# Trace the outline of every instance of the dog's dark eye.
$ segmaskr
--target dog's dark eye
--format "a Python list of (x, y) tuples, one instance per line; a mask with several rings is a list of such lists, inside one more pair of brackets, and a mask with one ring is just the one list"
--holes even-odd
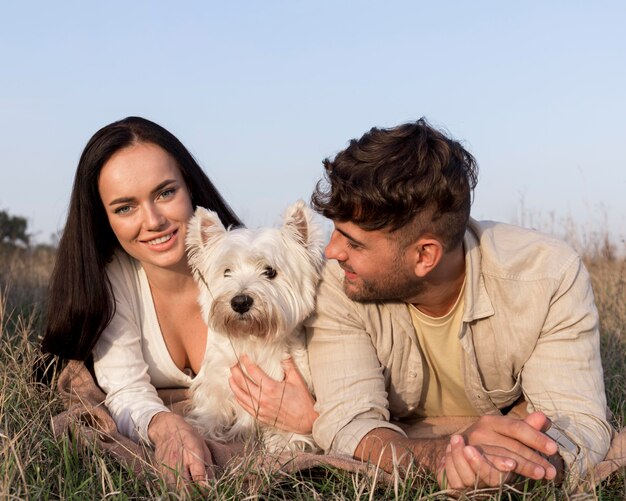
[(227, 268), (227, 269), (224, 270), (224, 277), (230, 277), (231, 275), (231, 270)]
[(266, 267), (265, 268), (263, 274), (264, 275), (271, 280), (275, 278), (277, 273), (275, 269), (269, 266), (268, 266)]

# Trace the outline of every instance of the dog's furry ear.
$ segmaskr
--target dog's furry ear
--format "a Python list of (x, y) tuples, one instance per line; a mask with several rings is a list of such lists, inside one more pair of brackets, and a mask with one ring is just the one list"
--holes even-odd
[(196, 248), (204, 247), (211, 241), (225, 234), (226, 230), (216, 212), (198, 206), (194, 214), (188, 224), (188, 230), (186, 240), (187, 247), (191, 249)]
[(310, 211), (301, 199), (294, 204), (286, 209), (284, 216), (283, 228), (292, 233), (303, 245), (307, 246), (310, 236), (310, 220), (311, 218)]
[(298, 201), (286, 209), (284, 216), (283, 230), (308, 250), (318, 266), (321, 266), (323, 259), (323, 244), (322, 231), (320, 225), (314, 221), (312, 210), (301, 200)]

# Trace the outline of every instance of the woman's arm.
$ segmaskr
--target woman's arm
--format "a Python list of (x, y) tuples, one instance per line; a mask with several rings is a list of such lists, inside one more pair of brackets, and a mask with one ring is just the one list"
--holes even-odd
[(116, 302), (115, 315), (100, 337), (93, 350), (94, 370), (97, 381), (106, 394), (105, 403), (120, 432), (134, 440), (154, 446), (156, 458), (163, 466), (162, 470), (167, 480), (171, 481), (176, 477), (174, 473), (177, 469), (183, 478), (205, 478), (207, 465), (211, 465), (211, 457), (202, 437), (182, 417), (171, 412), (159, 397), (155, 387), (151, 384), (148, 368), (142, 349), (142, 326), (139, 321), (141, 296), (133, 286), (132, 279), (119, 261), (114, 261), (108, 270)]

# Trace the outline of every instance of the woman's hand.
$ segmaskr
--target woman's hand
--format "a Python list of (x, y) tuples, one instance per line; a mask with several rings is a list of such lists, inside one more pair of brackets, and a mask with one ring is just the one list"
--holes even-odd
[[(245, 355), (240, 357), (240, 363), (231, 367), (230, 387), (238, 402), (246, 411), (261, 422), (284, 430), (301, 434), (308, 434), (312, 432), (313, 423), (319, 415), (314, 409), (315, 401), (291, 357), (281, 363), (285, 374), (283, 381), (277, 381), (271, 378), (266, 374)], [(240, 364), (244, 367), (245, 371), (241, 368)]]
[(155, 448), (155, 456), (161, 471), (168, 485), (177, 485), (177, 480), (182, 479), (195, 482), (202, 485), (206, 485), (208, 480), (214, 477), (211, 467), (213, 463), (211, 454), (204, 440), (196, 431), (183, 417), (172, 412), (159, 412), (151, 420), (148, 429), (148, 435)]

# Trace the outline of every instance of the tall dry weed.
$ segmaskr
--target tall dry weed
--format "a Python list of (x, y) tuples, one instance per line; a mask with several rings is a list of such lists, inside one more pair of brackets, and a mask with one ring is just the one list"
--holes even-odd
[(52, 270), (55, 254), (54, 249), (49, 247), (24, 248), (7, 246), (0, 246), (0, 291), (2, 298), (0, 305), (4, 320), (4, 326), (15, 331), (18, 327), (13, 324), (18, 321), (22, 322), (27, 321), (33, 328), (33, 333), (41, 329), (42, 314), (45, 309), (46, 295), (49, 278)]
[(606, 389), (609, 406), (615, 416), (617, 426), (621, 427), (626, 426), (626, 259), (607, 260), (595, 258), (587, 260), (587, 266), (590, 273), (600, 320), (601, 342), (602, 356)]

